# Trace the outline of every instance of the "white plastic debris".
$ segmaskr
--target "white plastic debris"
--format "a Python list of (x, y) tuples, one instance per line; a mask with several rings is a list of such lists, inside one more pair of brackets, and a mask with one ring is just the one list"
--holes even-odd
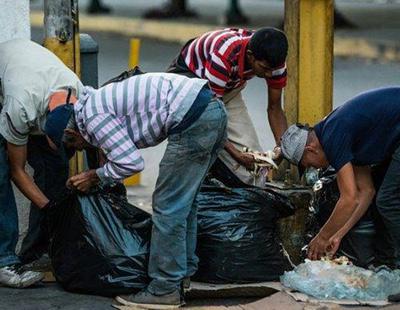
[(284, 286), (301, 292), (319, 299), (339, 299), (368, 301), (377, 300), (386, 300), (389, 295), (399, 293), (400, 291), (400, 270), (391, 270), (387, 268), (380, 268), (375, 271), (369, 270), (348, 264), (348, 260), (340, 258), (342, 261), (323, 260), (317, 261), (311, 261), (306, 259), (305, 263), (298, 265), (293, 271), (287, 272), (281, 277), (281, 281)]

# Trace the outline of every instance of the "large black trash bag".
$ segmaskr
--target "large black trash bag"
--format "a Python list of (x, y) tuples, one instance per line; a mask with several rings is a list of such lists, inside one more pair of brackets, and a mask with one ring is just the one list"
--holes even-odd
[[(373, 263), (379, 253), (380, 260), (385, 260), (382, 256), (390, 256), (386, 251), (391, 251), (388, 247), (385, 238), (381, 239), (382, 232), (378, 231), (383, 229), (380, 217), (376, 209), (375, 200), (374, 200), (367, 211), (355, 226), (350, 230), (342, 240), (337, 255), (344, 255), (350, 258), (353, 263), (358, 266), (365, 267)], [(336, 180), (336, 175), (334, 169), (330, 168), (322, 172), (320, 180), (323, 188), (315, 193), (315, 199), (313, 204), (316, 214), (314, 233), (317, 233), (329, 218), (339, 198), (340, 194)], [(387, 168), (386, 165), (372, 167), (372, 175), (376, 191), (378, 191), (381, 184)], [(377, 244), (377, 237), (381, 240)]]
[(276, 193), (255, 188), (228, 188), (220, 184), (215, 184), (203, 185), (196, 199), (198, 206), (198, 230), (197, 253), (199, 260), (199, 269), (193, 278), (199, 281), (211, 283), (243, 283), (269, 281), (278, 279), (283, 274), (286, 262), (277, 233), (276, 221), (281, 217), (293, 214), (293, 208), (287, 200)]
[(66, 290), (70, 291), (108, 296), (133, 292), (143, 288), (148, 284), (147, 269), (151, 228), (151, 219), (150, 215), (128, 203), (124, 195), (112, 193), (105, 190), (88, 195), (70, 194), (58, 204), (55, 208), (50, 210), (49, 226), (51, 237), (51, 242), (49, 252), (56, 279)]

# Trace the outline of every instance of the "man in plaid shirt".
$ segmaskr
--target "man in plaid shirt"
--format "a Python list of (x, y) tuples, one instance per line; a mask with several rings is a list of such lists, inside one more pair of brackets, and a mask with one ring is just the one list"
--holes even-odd
[[(219, 156), (220, 160), (242, 181), (252, 185), (254, 181), (248, 170), (253, 170), (254, 158), (241, 152), (244, 147), (257, 151), (262, 151), (255, 130), (242, 97), (241, 91), (246, 86), (246, 82), (255, 76), (265, 79), (268, 91), (268, 118), (277, 146), (283, 133), (287, 128), (287, 122), (281, 105), (282, 89), (286, 86), (287, 74), (285, 61), (287, 55), (288, 43), (285, 35), (281, 30), (266, 27), (254, 32), (249, 30), (232, 28), (208, 32), (186, 43), (167, 71), (193, 77), (200, 77), (209, 81), (211, 90), (222, 99), (226, 107), (228, 116), (228, 140)], [(256, 185), (263, 186), (265, 178), (260, 176), (256, 181)]]

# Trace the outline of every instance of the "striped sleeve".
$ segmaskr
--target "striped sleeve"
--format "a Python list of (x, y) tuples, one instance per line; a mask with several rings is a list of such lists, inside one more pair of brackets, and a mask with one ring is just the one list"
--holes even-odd
[(222, 97), (224, 95), (226, 86), (230, 78), (232, 67), (230, 63), (218, 52), (213, 52), (208, 59), (205, 64), (205, 78), (210, 82), (210, 87), (213, 91), (218, 97)]
[(144, 162), (136, 146), (129, 136), (127, 131), (118, 118), (108, 113), (98, 114), (89, 119), (87, 125), (87, 131), (93, 138), (97, 142), (97, 146), (103, 151), (107, 158), (107, 163), (96, 171), (100, 179), (104, 182), (108, 183), (111, 181), (119, 181), (143, 170), (144, 168)]
[(280, 67), (273, 70), (272, 73), (272, 77), (267, 79), (266, 80), (269, 87), (276, 89), (281, 89), (285, 87), (287, 82), (287, 70), (286, 63)]

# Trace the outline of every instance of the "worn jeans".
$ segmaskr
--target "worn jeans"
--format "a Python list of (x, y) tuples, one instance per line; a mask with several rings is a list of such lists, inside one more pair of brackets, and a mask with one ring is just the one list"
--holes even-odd
[(200, 117), (189, 127), (183, 131), (169, 136), (167, 148), (160, 164), (160, 168), (155, 191), (153, 195), (153, 227), (151, 243), (149, 267), (149, 275), (152, 280), (147, 289), (154, 295), (164, 295), (172, 292), (180, 287), (181, 279), (193, 275), (197, 268), (198, 259), (195, 254), (197, 231), (197, 207), (195, 203), (195, 198), (204, 179), (210, 167), (216, 158), (226, 139), (226, 129), (227, 119), (224, 107), (221, 101), (214, 99), (209, 104)]
[(395, 252), (394, 255), (397, 261), (395, 263), (399, 268), (400, 242), (400, 147), (398, 147), (392, 156), (392, 159), (386, 173), (381, 186), (378, 192), (376, 200), (377, 209), (381, 216), (385, 227), (389, 236), (389, 242), (393, 247)]
[(9, 168), (6, 145), (6, 141), (0, 134), (0, 268), (6, 266), (19, 263), (19, 260), (15, 253), (15, 249), (18, 239), (18, 217), (14, 194), (10, 180)]
[[(30, 166), (34, 169), (34, 173), (33, 177), (36, 184), (43, 193), (51, 200), (56, 200), (62, 195), (65, 190), (65, 186), (68, 176), (69, 165), (67, 157), (63, 156), (52, 150), (49, 146), (45, 136), (30, 136), (28, 143), (28, 151), (27, 160)], [(48, 250), (49, 239), (47, 227), (46, 211), (40, 210), (33, 203), (30, 208), (29, 219), (29, 225), (27, 234), (22, 244), (20, 256), (23, 263), (27, 263), (39, 258), (44, 253)]]

